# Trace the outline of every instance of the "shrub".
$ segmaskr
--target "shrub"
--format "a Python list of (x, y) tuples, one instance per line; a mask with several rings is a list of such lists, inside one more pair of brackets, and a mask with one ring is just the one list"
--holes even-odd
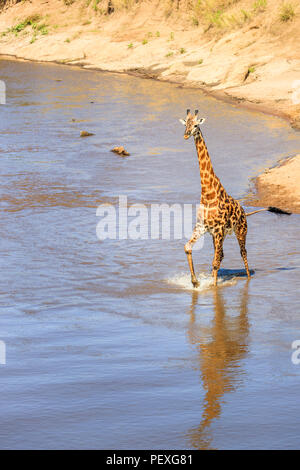
[(261, 11), (265, 11), (267, 4), (267, 0), (255, 0), (255, 1), (253, 5), (253, 10), (258, 12)]
[(280, 19), (282, 22), (286, 22), (292, 19), (295, 15), (295, 13), (293, 5), (289, 3), (290, 4), (283, 4), (281, 10), (280, 15)]

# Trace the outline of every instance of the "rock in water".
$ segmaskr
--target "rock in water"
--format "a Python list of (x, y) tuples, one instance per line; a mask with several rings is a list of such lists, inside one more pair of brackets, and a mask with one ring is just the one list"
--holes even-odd
[(129, 156), (130, 154), (125, 150), (123, 146), (118, 146), (120, 147), (114, 147), (111, 151), (118, 154), (118, 155), (125, 156)]
[(81, 131), (80, 133), (80, 137), (86, 137), (94, 135), (95, 134), (85, 131)]

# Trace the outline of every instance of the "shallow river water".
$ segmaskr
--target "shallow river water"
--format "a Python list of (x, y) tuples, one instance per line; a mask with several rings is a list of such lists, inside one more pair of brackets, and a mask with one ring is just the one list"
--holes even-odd
[[(199, 115), (207, 118), (202, 129), (216, 172), (232, 197), (243, 198), (248, 192), (251, 178), (283, 156), (295, 155), (300, 147), (300, 135), (280, 119), (252, 112), (206, 97), (198, 91), (179, 88), (173, 85), (121, 75), (58, 66), (0, 60), (0, 77), (7, 85), (7, 104), (0, 106), (1, 211), (0, 234), (0, 340), (6, 344), (6, 364), (1, 364), (0, 448), (201, 449), (298, 448), (300, 443), (300, 419), (299, 398), (300, 366), (292, 362), (292, 342), (300, 339), (300, 316), (299, 299), (300, 281), (299, 214), (284, 218), (265, 212), (249, 218), (248, 257), (253, 274), (250, 282), (246, 281), (237, 243), (233, 237), (226, 239), (218, 289), (211, 286), (212, 241), (207, 234), (202, 248), (194, 252), (194, 262), (201, 282), (199, 290), (191, 289), (184, 249), (185, 239), (97, 239), (96, 230), (99, 219), (95, 209), (102, 204), (117, 205), (119, 196), (127, 196), (129, 204), (196, 204), (200, 198), (200, 178), (194, 143), (183, 139), (183, 127), (177, 120), (185, 117), (186, 108), (199, 108)], [(109, 152), (114, 145), (122, 145), (132, 154), (125, 159)], [(82, 129), (96, 134), (87, 138), (78, 137)]]

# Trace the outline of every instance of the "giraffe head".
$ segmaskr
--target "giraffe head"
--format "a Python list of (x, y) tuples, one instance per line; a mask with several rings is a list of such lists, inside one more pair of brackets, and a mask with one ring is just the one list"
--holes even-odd
[(187, 139), (191, 136), (196, 134), (199, 131), (200, 127), (199, 129), (200, 124), (204, 124), (205, 118), (198, 118), (198, 110), (195, 110), (195, 111), (194, 115), (191, 114), (189, 109), (187, 109), (187, 116), (185, 120), (183, 119), (179, 119), (180, 122), (186, 127), (185, 131), (184, 138)]

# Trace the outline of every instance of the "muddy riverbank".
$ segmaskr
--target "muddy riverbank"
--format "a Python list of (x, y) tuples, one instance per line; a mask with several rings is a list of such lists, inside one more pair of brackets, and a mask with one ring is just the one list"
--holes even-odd
[(256, 194), (250, 198), (251, 204), (255, 206), (274, 206), (291, 211), (296, 213), (300, 213), (300, 155), (282, 160), (273, 168), (266, 170), (256, 178), (255, 183)]

